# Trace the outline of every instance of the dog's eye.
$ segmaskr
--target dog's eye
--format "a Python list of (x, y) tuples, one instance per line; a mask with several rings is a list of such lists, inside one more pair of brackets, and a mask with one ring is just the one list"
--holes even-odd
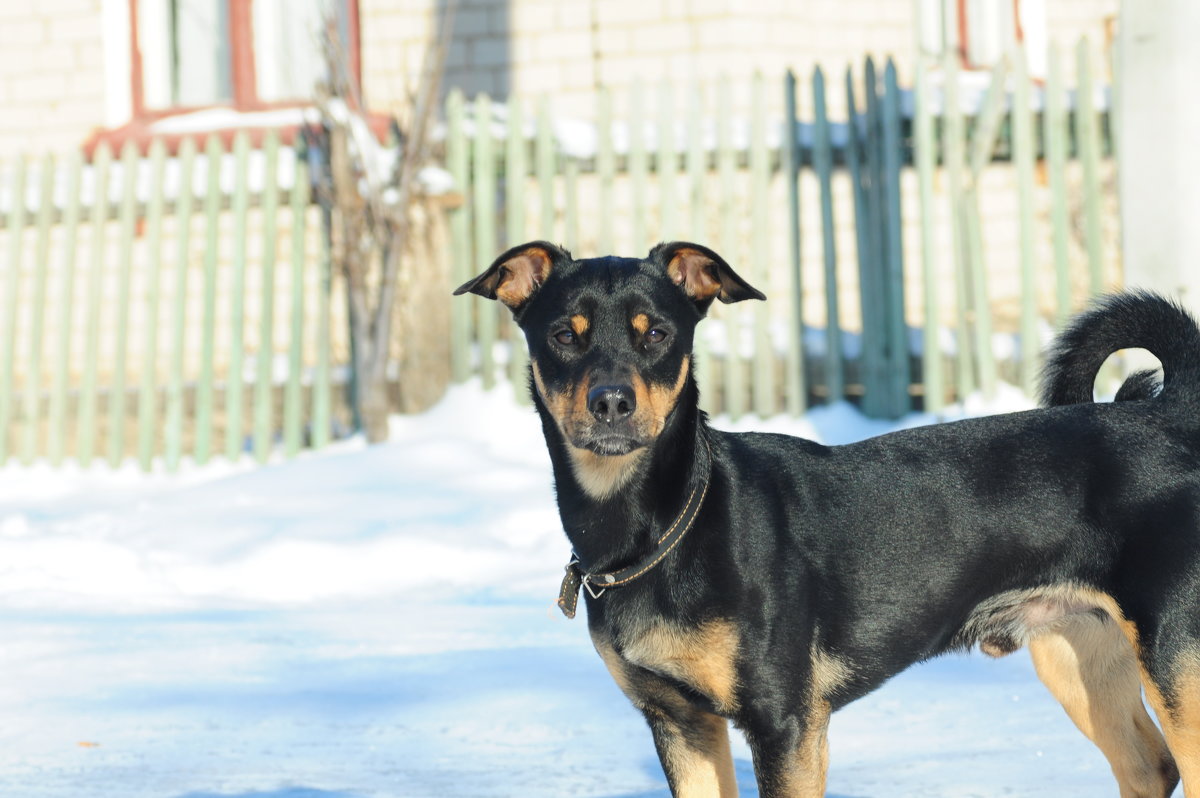
[(654, 344), (661, 343), (668, 337), (665, 331), (654, 327), (645, 333), (645, 339), (647, 343)]
[(552, 336), (560, 345), (567, 346), (573, 346), (576, 342), (576, 334), (570, 330), (565, 329), (559, 331)]

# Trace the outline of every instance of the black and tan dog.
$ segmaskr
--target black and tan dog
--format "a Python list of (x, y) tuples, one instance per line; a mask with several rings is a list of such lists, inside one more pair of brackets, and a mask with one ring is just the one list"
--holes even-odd
[[(975, 645), (995, 656), (1029, 645), (1039, 676), (1112, 764), (1122, 796), (1167, 797), (1182, 776), (1188, 798), (1200, 798), (1200, 331), (1184, 310), (1151, 294), (1118, 294), (1076, 320), (1051, 356), (1045, 398), (1057, 407), (905, 430), (847, 446), (829, 447), (784, 435), (723, 433), (709, 427), (699, 406), (691, 359), (694, 329), (711, 303), (764, 298), (711, 250), (692, 243), (659, 244), (643, 259), (610, 257), (582, 260), (547, 242), (531, 242), (504, 253), (489, 269), (457, 290), (500, 300), (511, 309), (529, 344), (534, 399), (550, 452), (562, 521), (575, 552), (559, 602), (570, 615), (582, 584), (593, 642), (618, 684), (648, 721), (673, 794), (683, 796), (736, 794), (726, 719), (747, 735), (762, 796), (818, 796), (824, 794), (829, 714), (921, 659)], [(1152, 350), (1165, 364), (1161, 391), (1142, 378), (1126, 388), (1128, 402), (1091, 403), (1095, 371), (1111, 351), (1136, 345)], [(1142, 706), (1142, 686), (1162, 725), (1165, 740)]]

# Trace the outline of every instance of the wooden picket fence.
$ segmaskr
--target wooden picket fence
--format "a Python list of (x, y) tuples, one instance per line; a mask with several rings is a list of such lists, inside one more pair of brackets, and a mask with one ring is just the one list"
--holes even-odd
[[(1007, 380), (1031, 389), (1044, 332), (1120, 275), (1106, 237), (1112, 235), (1112, 97), (1100, 108), (1089, 48), (1082, 42), (1075, 52), (1076, 85), (1069, 92), (1055, 51), (1045, 85), (1034, 88), (1019, 50), (995, 71), (979, 103), (964, 112), (955, 62), (919, 60), (911, 92), (903, 90), (892, 62), (829, 81), (820, 69), (808, 78), (662, 86), (596, 94), (595, 124), (569, 125), (544, 98), (533, 108), (517, 97), (502, 105), (452, 92), (446, 101), (446, 160), (465, 201), (449, 213), (450, 287), (466, 281), (508, 246), (538, 237), (561, 242), (580, 256), (645, 253), (656, 241), (688, 238), (715, 248), (770, 301), (715, 307), (696, 338), (696, 368), (705, 409), (730, 416), (799, 414), (816, 402), (852, 400), (872, 415), (894, 417), (917, 408), (940, 414), (947, 404)], [(243, 132), (227, 147), (219, 137), (184, 142), (175, 154), (156, 141), (145, 155), (134, 150), (0, 162), (0, 461), (164, 464), (286, 455), (327, 444), (338, 430), (347, 356), (341, 288), (331, 276), (329, 231), (310, 195), (307, 163), (269, 132), (258, 149)], [(453, 379), (509, 380), (525, 396), (527, 359), (520, 333), (497, 303), (450, 296)], [(1001, 223), (1014, 227), (1012, 308), (996, 286), (1007, 257), (989, 242)], [(998, 173), (1016, 198), (1017, 213), (998, 223), (989, 210)], [(1008, 336), (1011, 352), (998, 354), (996, 340)]]
[(186, 457), (201, 465), (215, 455), (264, 461), (275, 450), (288, 457), (331, 438), (330, 284), (327, 242), (310, 201), (306, 164), (272, 132), (266, 133), (261, 150), (252, 150), (247, 133), (237, 134), (229, 151), (214, 134), (200, 144), (189, 139), (170, 157), (162, 140), (154, 141), (144, 159), (131, 143), (116, 160), (103, 144), (88, 163), (79, 153), (66, 158), (17, 159), (5, 165), (0, 250), (6, 255), (0, 285), (0, 465), (14, 456), (23, 464), (42, 458), (54, 466), (71, 459), (86, 467), (98, 459), (116, 467), (132, 456), (146, 470), (159, 458), (173, 471)]
[[(989, 259), (981, 234), (981, 174), (995, 158), (1006, 160), (1017, 175), (1020, 307), (1013, 381), (1029, 395), (1034, 393), (1040, 364), (1039, 307), (1053, 306), (1053, 324), (1060, 324), (1088, 298), (1119, 282), (1119, 263), (1106, 266), (1103, 246), (1104, 228), (1101, 164), (1115, 155), (1115, 97), (1110, 93), (1106, 109), (1098, 110), (1094, 63), (1088, 41), (1082, 38), (1074, 49), (1076, 85), (1069, 90), (1063, 79), (1062, 54), (1052, 42), (1047, 53), (1048, 75), (1041, 92), (1040, 108), (1032, 101), (1026, 54), (1020, 45), (994, 69), (977, 114), (969, 121), (960, 111), (957, 59), (945, 56), (940, 63), (945, 89), (940, 116), (931, 108), (930, 62), (919, 58), (915, 75), (914, 160), (918, 177), (926, 340), (933, 340), (946, 320), (941, 311), (947, 299), (934, 262), (939, 253), (934, 244), (933, 181), (940, 162), (948, 185), (954, 302), (957, 308), (957, 355), (950, 364), (932, 347), (924, 348), (921, 371), (929, 410), (941, 412), (948, 368), (954, 376), (953, 394), (962, 397), (978, 389), (987, 397), (994, 396), (999, 373), (993, 343), (993, 311), (989, 296)], [(1073, 225), (1081, 228), (1087, 279), (1073, 279), (1069, 245)], [(1040, 225), (1035, 218), (1035, 171), (1041, 168), (1048, 183), (1049, 221)], [(1074, 157), (1081, 180), (1074, 194), (1083, 217), (1077, 226), (1068, 218), (1068, 174)], [(1035, 241), (1048, 232), (1053, 255), (1040, 259), (1035, 253)], [(1041, 277), (1048, 264), (1052, 275), (1052, 301), (1047, 302)], [(1115, 214), (1107, 226), (1116, 228)], [(1012, 92), (1005, 90), (1011, 77)]]
[[(1052, 324), (1108, 283), (1100, 246), (1102, 226), (1100, 170), (1112, 152), (1109, 115), (1094, 105), (1094, 71), (1086, 41), (1077, 50), (1076, 100), (1069, 108), (1057, 52), (1050, 52), (1051, 73), (1041, 93), (1045, 110), (1033, 110), (1023, 54), (1018, 50), (994, 71), (979, 107), (964, 113), (955, 61), (941, 63), (942, 90), (933, 90), (929, 64), (920, 59), (910, 103), (891, 60), (880, 70), (868, 58), (858, 80), (849, 69), (842, 84), (830, 86), (819, 68), (808, 83), (808, 114), (800, 121), (798, 79), (790, 73), (777, 83), (756, 75), (747, 87), (734, 84), (632, 87), (623, 118), (613, 114), (614, 92), (597, 91), (593, 142), (581, 147), (562, 131), (547, 97), (538, 102), (530, 124), (528, 102), (512, 97), (503, 105), (453, 92), (446, 102), (448, 164), (468, 200), (451, 218), (455, 284), (468, 280), (505, 248), (534, 238), (562, 242), (578, 256), (643, 253), (658, 240), (690, 238), (719, 250), (750, 283), (767, 291), (770, 302), (714, 308), (697, 339), (697, 373), (706, 410), (729, 415), (799, 413), (815, 402), (853, 399), (870, 415), (895, 418), (916, 407), (935, 413), (976, 391), (992, 396), (1002, 377), (1030, 389), (1039, 364), (1040, 325), (1052, 305)], [(995, 302), (988, 278), (999, 263), (986, 250), (983, 180), (990, 170), (1015, 170), (1019, 212), (1019, 320), (1007, 333), (1015, 343), (1008, 359), (995, 356)], [(453, 305), (454, 376), (459, 381), (478, 375), (489, 387), (503, 373), (525, 394), (525, 347), (504, 308), (474, 297)], [(1068, 201), (1082, 206), (1089, 280), (1082, 291), (1070, 274)], [(1047, 232), (1053, 241), (1054, 297), (1046, 296), (1033, 240)], [(1036, 221), (1033, 172), (1037, 163), (1049, 184), (1037, 199), (1051, 208), (1046, 223)], [(831, 120), (834, 93), (842, 93), (845, 120)], [(946, 196), (940, 209), (934, 185)], [(734, 102), (738, 88), (750, 101)]]

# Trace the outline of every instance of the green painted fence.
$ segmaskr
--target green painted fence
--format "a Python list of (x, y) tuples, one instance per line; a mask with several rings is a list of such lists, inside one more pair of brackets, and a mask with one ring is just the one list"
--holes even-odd
[[(1043, 338), (1091, 294), (1119, 281), (1110, 118), (1086, 41), (1073, 52), (1075, 87), (1063, 81), (1065, 54), (1051, 50), (1045, 85), (1030, 82), (1019, 48), (994, 70), (986, 90), (973, 99), (960, 85), (956, 61), (919, 59), (908, 90), (894, 64), (865, 63), (836, 77), (825, 74), (597, 90), (594, 111), (583, 123), (559, 115), (548, 98), (502, 102), (451, 92), (446, 102), (445, 162), (465, 201), (448, 218), (449, 286), (463, 283), (509, 245), (540, 237), (560, 242), (580, 255), (645, 253), (657, 240), (691, 239), (718, 249), (770, 301), (715, 307), (696, 340), (695, 362), (705, 409), (734, 416), (801, 412), (816, 403), (849, 399), (873, 415), (894, 417), (916, 408), (936, 413), (974, 393), (994, 394), (1003, 381), (1031, 388)], [(242, 133), (227, 148), (217, 136), (149, 150), (0, 161), (0, 461), (178, 467), (219, 457), (263, 461), (325, 444), (334, 436), (345, 352), (344, 297), (331, 269), (329, 230), (309, 197), (306, 163), (272, 133), (257, 147)], [(509, 381), (525, 396), (527, 357), (518, 330), (496, 302), (448, 297), (453, 380)], [(995, 214), (998, 199), (1017, 211)]]
[[(713, 247), (752, 283), (766, 291), (770, 301), (715, 308), (697, 340), (696, 360), (702, 400), (709, 411), (731, 415), (797, 413), (817, 402), (852, 399), (870, 415), (895, 418), (915, 408), (941, 414), (946, 406), (978, 391), (991, 398), (1003, 380), (1032, 390), (1045, 334), (1091, 294), (1119, 280), (1119, 264), (1105, 264), (1100, 237), (1117, 219), (1101, 202), (1116, 191), (1101, 185), (1103, 170), (1111, 170), (1111, 118), (1093, 104), (1094, 77), (1085, 41), (1077, 52), (1078, 100), (1069, 107), (1056, 52), (1044, 87), (1034, 86), (1018, 48), (993, 71), (983, 92), (967, 93), (955, 60), (919, 60), (912, 89), (902, 89), (896, 66), (868, 61), (833, 84), (820, 69), (803, 79), (790, 73), (777, 81), (757, 76), (745, 83), (635, 85), (627, 92), (597, 91), (593, 125), (565, 125), (547, 99), (510, 98), (506, 104), (453, 92), (447, 100), (447, 160), (468, 201), (452, 215), (455, 283), (469, 279), (505, 248), (538, 237), (563, 243), (578, 256), (643, 254), (655, 241), (686, 237)], [(478, 376), (489, 388), (505, 370), (523, 397), (524, 344), (503, 308), (473, 297), (452, 305), (455, 380)], [(997, 221), (989, 210), (1002, 192), (1018, 210)], [(991, 243), (1006, 236), (1017, 242), (1006, 250)]]
[(99, 459), (114, 467), (133, 460), (142, 468), (178, 469), (186, 459), (201, 465), (218, 453), (231, 460), (296, 455), (303, 447), (328, 442), (332, 425), (329, 304), (329, 249), (310, 203), (307, 165), (268, 131), (260, 149), (251, 149), (248, 133), (237, 134), (228, 153), (217, 136), (185, 142), (171, 155), (162, 141), (152, 142), (144, 156), (130, 144), (116, 157), (103, 145), (87, 163), (77, 152), (65, 158), (15, 159), (0, 166), (3, 211), (0, 246), (5, 258), (0, 281), (0, 463), (73, 460), (86, 467)]

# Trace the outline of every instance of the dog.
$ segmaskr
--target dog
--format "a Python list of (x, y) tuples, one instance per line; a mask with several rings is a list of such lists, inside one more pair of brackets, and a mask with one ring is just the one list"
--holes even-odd
[[(549, 450), (561, 519), (573, 551), (558, 601), (571, 617), (582, 589), (591, 639), (616, 683), (647, 721), (673, 796), (736, 796), (727, 723), (744, 732), (763, 797), (824, 795), (829, 715), (915, 663), (973, 645), (995, 657), (1028, 646), (1040, 678), (1109, 761), (1123, 796), (1165, 797), (1182, 780), (1187, 798), (1200, 798), (1200, 328), (1181, 307), (1149, 293), (1118, 294), (1075, 319), (1048, 357), (1043, 408), (898, 431), (849, 445), (831, 447), (788, 435), (717, 432), (700, 409), (692, 356), (694, 331), (712, 303), (765, 299), (712, 250), (690, 242), (659, 243), (643, 258), (580, 259), (550, 242), (535, 241), (507, 250), (485, 271), (456, 290), (500, 301), (510, 309), (529, 346), (531, 393)], [(1145, 374), (1130, 378), (1117, 402), (1092, 402), (1095, 373), (1111, 351), (1147, 347), (1164, 363), (1162, 384)], [(1143, 707), (1142, 688), (1162, 727), (1161, 733)]]

